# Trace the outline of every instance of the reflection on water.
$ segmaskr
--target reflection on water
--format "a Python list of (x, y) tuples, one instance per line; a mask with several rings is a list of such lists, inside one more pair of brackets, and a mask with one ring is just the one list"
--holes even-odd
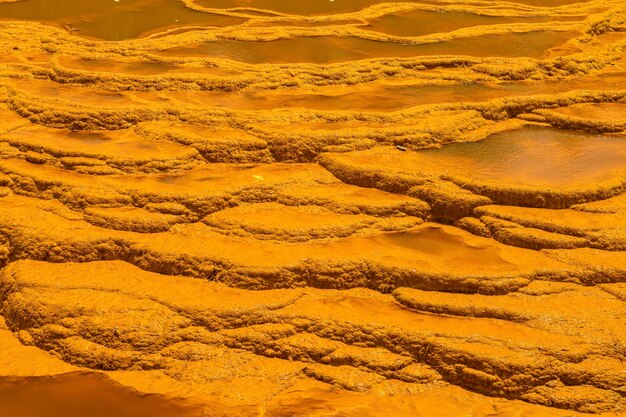
[(481, 266), (485, 267), (490, 266), (507, 264), (500, 256), (499, 249), (495, 246), (484, 246), (480, 247), (468, 245), (461, 236), (450, 234), (439, 228), (423, 228), (418, 233), (412, 232), (402, 232), (390, 234), (374, 238), (381, 241), (387, 245), (391, 245), (408, 249), (435, 257), (442, 257), (448, 259), (450, 263), (461, 264), (468, 266)]
[[(204, 7), (211, 8), (232, 8), (241, 7), (263, 9), (288, 14), (302, 15), (325, 14), (329, 14), (355, 11), (374, 4), (382, 3), (381, 1), (373, 0), (335, 0), (331, 1), (327, 0), (196, 0), (196, 3)], [(415, 2), (417, 0), (402, 0), (407, 3)], [(421, 3), (428, 3), (428, 0)]]
[(553, 18), (549, 17), (535, 18), (513, 17), (500, 17), (488, 16), (470, 13), (416, 10), (409, 12), (386, 15), (372, 21), (366, 29), (372, 30), (398, 36), (420, 36), (435, 33), (444, 33), (462, 28), (483, 25), (488, 25), (518, 23), (536, 23), (563, 20), (573, 20), (578, 18)]
[(140, 73), (146, 75), (161, 74), (176, 70), (175, 66), (169, 65), (162, 63), (152, 62), (147, 60), (131, 62), (126, 62), (119, 60), (102, 58), (100, 59), (75, 59), (70, 62), (71, 67), (84, 70), (93, 71), (100, 71), (104, 70), (113, 72), (128, 73)]
[(199, 12), (188, 8), (179, 0), (126, 0), (122, 1), (104, 0), (25, 0), (9, 3), (0, 3), (0, 19), (27, 20), (37, 20), (69, 28), (77, 28), (76, 34), (107, 40), (122, 40), (136, 37), (144, 33), (166, 28), (185, 25), (226, 26), (241, 23), (242, 19), (219, 15)]
[(498, 35), (486, 35), (418, 45), (414, 45), (391, 42), (381, 42), (352, 37), (337, 37), (331, 36), (290, 38), (264, 42), (230, 41), (207, 42), (187, 47), (174, 48), (163, 51), (162, 54), (170, 56), (207, 56), (231, 59), (253, 64), (258, 63), (314, 63), (321, 64), (382, 57), (408, 57), (432, 55), (463, 55), (481, 57), (493, 56), (512, 57), (540, 57), (547, 49), (560, 45), (577, 34), (570, 32), (536, 31), (525, 33), (510, 33)]
[(533, 183), (547, 183), (557, 185), (564, 185), (578, 180), (603, 177), (618, 169), (626, 169), (626, 137), (611, 137), (582, 132), (574, 132), (550, 128), (526, 127), (518, 130), (496, 134), (480, 142), (451, 144), (440, 149), (424, 150), (418, 153), (425, 163), (430, 163), (441, 172), (447, 172), (477, 179), (504, 180), (522, 184)]
[[(240, 7), (264, 9), (282, 13), (302, 15), (325, 14), (340, 13), (360, 10), (369, 6), (381, 3), (410, 3), (414, 2), (423, 3), (436, 3), (436, 1), (405, 0), (397, 1), (390, 0), (386, 1), (365, 0), (268, 0), (196, 0), (196, 3), (204, 7), (211, 8), (233, 8)], [(510, 2), (527, 4), (538, 6), (551, 7), (581, 2), (586, 0), (510, 0)]]
[(555, 7), (573, 4), (578, 3), (582, 3), (589, 0), (511, 0), (511, 2), (525, 4), (533, 6), (544, 7)]
[[(373, 84), (361, 89), (357, 87), (349, 89), (343, 88), (319, 89), (315, 92), (304, 90), (288, 90), (271, 93), (247, 92), (185, 91), (150, 93), (141, 93), (142, 97), (152, 100), (162, 100), (200, 105), (210, 102), (212, 106), (227, 107), (237, 109), (262, 110), (279, 108), (298, 107), (325, 110), (372, 110), (379, 111), (396, 110), (425, 104), (475, 102), (487, 101), (497, 98), (520, 96), (554, 94), (580, 89), (592, 90), (609, 89), (620, 89), (626, 81), (626, 73), (617, 72), (608, 74), (594, 75), (564, 80), (526, 81), (491, 83), (449, 83), (437, 84), (427, 83), (405, 84)], [(331, 128), (335, 125), (328, 125), (324, 128)]]
[(458, 247), (462, 247), (471, 251), (480, 249), (467, 246), (460, 236), (449, 234), (438, 228), (428, 228), (422, 230), (418, 233), (401, 232), (387, 235), (383, 237), (388, 243), (398, 246), (426, 253), (432, 255), (444, 256), (448, 255), (451, 248)]
[(141, 395), (130, 389), (125, 388), (101, 374), (79, 372), (50, 377), (22, 378), (0, 378), (0, 415), (8, 417), (172, 417), (201, 417), (201, 410), (155, 395)]

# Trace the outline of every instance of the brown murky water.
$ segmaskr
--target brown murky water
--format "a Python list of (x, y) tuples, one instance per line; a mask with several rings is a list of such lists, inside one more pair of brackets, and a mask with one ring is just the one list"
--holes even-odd
[(583, 3), (589, 0), (512, 0), (512, 2), (517, 3), (525, 4), (540, 7), (556, 7), (573, 4)]
[(144, 75), (161, 74), (179, 70), (180, 72), (180, 69), (174, 66), (145, 60), (137, 62), (125, 62), (120, 60), (110, 59), (74, 59), (70, 61), (69, 65), (73, 68), (91, 71), (103, 71), (103, 70), (122, 73), (135, 73)]
[(496, 134), (478, 142), (445, 145), (441, 149), (419, 151), (420, 155), (426, 163), (437, 165), (442, 172), (459, 173), (477, 179), (503, 179), (520, 184), (539, 183), (549, 183), (557, 186), (585, 180), (591, 180), (605, 177), (617, 170), (626, 171), (626, 137), (621, 136), (615, 137), (549, 128), (527, 127), (521, 129)]
[(208, 42), (192, 46), (169, 49), (161, 52), (166, 56), (186, 56), (226, 58), (253, 64), (264, 63), (307, 63), (324, 64), (374, 58), (395, 57), (410, 57), (434, 55), (459, 55), (481, 57), (493, 56), (498, 57), (540, 57), (548, 49), (562, 44), (574, 35), (570, 32), (541, 32), (535, 32), (486, 35), (454, 40), (415, 45), (392, 42), (383, 42), (351, 37), (334, 37), (330, 36), (318, 37), (291, 38), (265, 42), (225, 41)]
[(77, 373), (54, 376), (26, 378), (0, 378), (0, 415), (15, 417), (167, 417), (198, 417), (202, 415), (200, 410), (156, 395), (141, 395), (133, 390), (121, 386), (103, 375), (91, 373)]
[[(307, 15), (323, 14), (344, 13), (358, 10), (383, 2), (371, 0), (307, 0), (295, 1), (273, 0), (195, 0), (198, 5), (209, 8), (252, 8), (263, 9), (286, 14)], [(514, 0), (512, 2), (538, 6), (552, 7), (582, 2), (586, 0)], [(403, 0), (404, 3), (411, 3), (411, 2), (436, 4), (436, 1)]]
[[(427, 82), (414, 84), (373, 84), (359, 88), (346, 89), (330, 88), (321, 88), (314, 92), (298, 90), (277, 91), (270, 94), (249, 92), (176, 91), (140, 93), (141, 97), (151, 100), (161, 100), (199, 105), (209, 102), (214, 106), (250, 110), (264, 110), (295, 107), (324, 110), (350, 110), (389, 111), (421, 105), (451, 103), (470, 103), (510, 97), (553, 94), (557, 94), (573, 90), (592, 90), (619, 89), (626, 81), (626, 73), (622, 72), (602, 75), (592, 74), (586, 76), (564, 80), (552, 80), (529, 82), (502, 82), (498, 83), (480, 82), (451, 82), (432, 84)], [(73, 68), (92, 68), (97, 71), (112, 71), (119, 72), (123, 68), (131, 69), (139, 74), (164, 73), (175, 71), (185, 72), (189, 70), (158, 64), (138, 64), (122, 66), (107, 65), (100, 60), (91, 61), (67, 61), (67, 65)]]
[[(295, 1), (273, 0), (196, 0), (198, 5), (209, 8), (255, 8), (287, 14), (303, 15), (326, 14), (341, 13), (354, 11), (382, 2), (373, 0), (336, 0), (332, 1), (324, 0), (309, 0)], [(408, 0), (411, 2), (416, 0)]]
[(484, 25), (488, 25), (518, 23), (536, 23), (552, 21), (564, 21), (581, 19), (578, 17), (559, 17), (555, 18), (545, 17), (534, 18), (530, 17), (502, 17), (456, 12), (415, 10), (415, 11), (386, 15), (373, 20), (365, 28), (371, 30), (397, 36), (420, 36), (435, 33), (444, 33), (463, 28)]
[(497, 248), (486, 246), (474, 246), (470, 245), (458, 236), (454, 236), (439, 229), (425, 229), (417, 233), (408, 233), (404, 232), (386, 235), (380, 239), (381, 243), (395, 247), (406, 249), (429, 256), (436, 257), (440, 257), (451, 265), (467, 268), (477, 268), (496, 267), (505, 268), (510, 265), (502, 259)]
[(244, 19), (195, 11), (184, 6), (180, 0), (125, 0), (121, 1), (105, 0), (66, 1), (62, 0), (24, 0), (10, 3), (0, 3), (0, 19), (36, 20), (73, 30), (75, 34), (85, 36), (114, 41), (138, 37), (144, 34), (173, 27), (189, 25), (214, 26), (226, 26), (242, 23)]

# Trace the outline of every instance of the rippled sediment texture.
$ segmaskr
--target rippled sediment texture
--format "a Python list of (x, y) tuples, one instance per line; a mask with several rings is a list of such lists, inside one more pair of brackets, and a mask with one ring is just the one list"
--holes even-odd
[[(626, 405), (626, 83), (626, 7), (623, 0), (407, 1), (402, 2), (348, 1), (211, 0), (59, 1), (0, 1), (0, 395), (0, 411), (17, 416), (20, 400), (41, 385), (51, 398), (65, 398), (75, 385), (92, 402), (126, 403), (128, 415), (295, 416), (573, 416), (586, 414), (623, 415)], [(194, 407), (147, 402), (127, 390), (187, 399)]]

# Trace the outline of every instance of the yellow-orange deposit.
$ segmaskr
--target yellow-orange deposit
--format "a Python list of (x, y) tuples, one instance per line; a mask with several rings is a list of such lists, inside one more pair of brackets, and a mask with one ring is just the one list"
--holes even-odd
[(442, 417), (626, 415), (626, 6), (623, 0), (428, 0), (379, 2), (370, 0), (93, 0), (0, 0), (0, 415), (20, 417), (39, 405), (47, 416), (341, 416)]

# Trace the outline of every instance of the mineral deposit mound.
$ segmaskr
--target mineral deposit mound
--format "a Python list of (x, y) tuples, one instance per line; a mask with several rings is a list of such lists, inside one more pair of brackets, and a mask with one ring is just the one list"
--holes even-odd
[(537, 417), (626, 416), (626, 1), (615, 0), (0, 0), (0, 417)]

